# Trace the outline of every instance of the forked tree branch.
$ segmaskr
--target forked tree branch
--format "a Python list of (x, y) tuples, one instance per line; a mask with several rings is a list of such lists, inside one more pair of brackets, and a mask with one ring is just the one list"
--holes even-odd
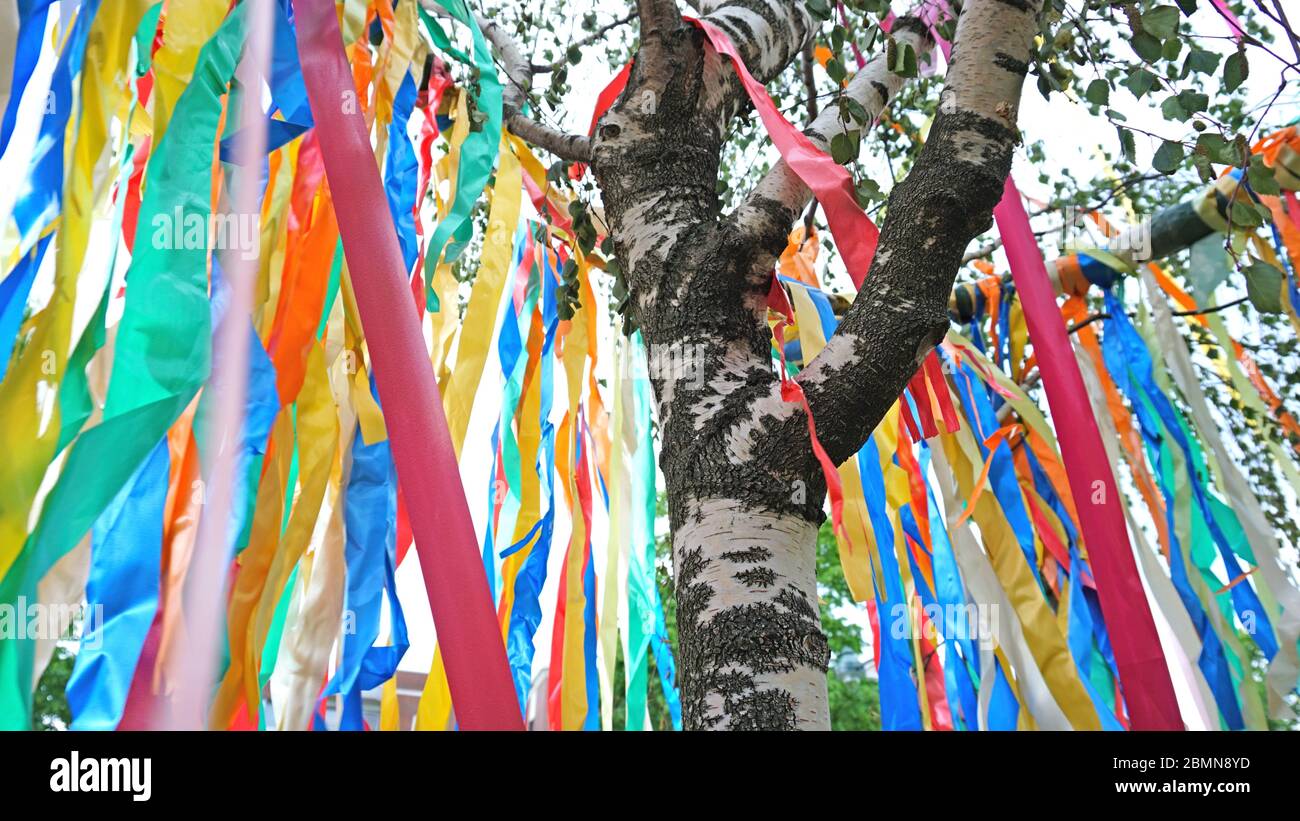
[(1013, 151), (1020, 139), (1015, 122), (1041, 0), (968, 0), (959, 18), (954, 51), (929, 137), (910, 174), (890, 193), (888, 213), (869, 275), (836, 334), (798, 377), (808, 398), (823, 446), (837, 464), (857, 451), (888, 410), (919, 365), (949, 329), (948, 299), (967, 244), (991, 224), (991, 211), (1002, 195)]
[[(782, 248), (791, 226), (811, 199), (812, 193), (785, 161), (781, 160), (760, 180), (735, 213), (734, 219), (745, 235), (761, 247)], [(843, 94), (861, 105), (872, 122), (879, 116), (904, 83), (903, 77), (889, 70), (886, 53), (883, 49), (853, 76)], [(836, 134), (845, 133), (859, 141), (866, 128), (842, 121), (839, 106), (831, 104), (820, 111), (805, 132), (816, 145), (829, 153), (830, 142)], [(897, 43), (912, 46), (920, 60), (930, 53), (933, 43), (925, 26), (915, 17), (903, 17), (895, 22), (893, 36)], [(771, 272), (760, 265), (753, 275), (765, 278)]]

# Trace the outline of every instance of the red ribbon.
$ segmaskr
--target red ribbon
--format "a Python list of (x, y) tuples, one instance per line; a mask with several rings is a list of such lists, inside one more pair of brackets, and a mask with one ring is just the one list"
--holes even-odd
[[(593, 136), (597, 125), (600, 119), (622, 93), (628, 80), (632, 66), (632, 62), (627, 62), (598, 95), (588, 131), (589, 136)], [(570, 168), (569, 175), (572, 180), (580, 180), (586, 172), (587, 164), (583, 163), (576, 163)]]
[(413, 532), (432, 614), (445, 655), (446, 671), (459, 726), (464, 729), (523, 729), (523, 724), (442, 405), (418, 320), (409, 307), (411, 298), (395, 230), (378, 173), (367, 127), (358, 107), (344, 105), (357, 94), (344, 49), (333, 0), (296, 0), (296, 34), (309, 98), (359, 310), (367, 338), (398, 477)]

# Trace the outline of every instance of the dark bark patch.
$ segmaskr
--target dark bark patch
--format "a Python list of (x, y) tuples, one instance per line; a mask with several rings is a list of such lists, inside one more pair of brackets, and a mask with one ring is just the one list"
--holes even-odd
[(797, 729), (796, 711), (797, 702), (787, 690), (775, 688), (758, 691), (743, 691), (727, 701), (728, 712), (731, 718), (729, 729), (739, 731), (770, 731), (775, 730), (788, 731)]
[(1022, 77), (1026, 75), (1028, 71), (1028, 63), (1018, 59), (1004, 52), (999, 51), (994, 54), (993, 61), (995, 65), (1009, 72)]
[(817, 610), (808, 600), (803, 592), (791, 586), (787, 586), (777, 594), (776, 601), (791, 612), (810, 620), (816, 621), (819, 615)]
[(773, 555), (771, 551), (761, 546), (753, 546), (748, 548), (732, 550), (720, 554), (720, 558), (736, 563), (753, 563), (766, 561), (771, 559)]
[(735, 578), (751, 588), (769, 588), (775, 584), (777, 574), (771, 568), (764, 566), (757, 566), (733, 574)]
[[(759, 688), (759, 675), (788, 672), (804, 666), (824, 671), (829, 660), (829, 647), (820, 625), (816, 607), (795, 587), (787, 585), (771, 599), (729, 607), (706, 618), (704, 614), (715, 593), (700, 577), (708, 562), (699, 547), (681, 550), (678, 557), (677, 595), (683, 720), (687, 729), (709, 729), (728, 717), (730, 729), (795, 730), (796, 700), (781, 687)], [(776, 584), (775, 572), (759, 564), (734, 575), (752, 587), (768, 588)], [(762, 547), (729, 553), (746, 555), (742, 561), (760, 561), (758, 551), (771, 555)]]

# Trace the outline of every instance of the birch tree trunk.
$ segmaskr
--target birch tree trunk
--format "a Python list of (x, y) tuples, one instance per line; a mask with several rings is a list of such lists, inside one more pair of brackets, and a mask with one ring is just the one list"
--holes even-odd
[[(641, 42), (626, 89), (589, 139), (556, 133), (522, 115), (519, 104), (531, 78), (521, 61), (511, 59), (499, 33), (487, 28), (519, 94), (506, 105), (511, 129), (565, 159), (589, 161), (599, 185), (607, 224), (631, 292), (631, 308), (645, 338), (661, 433), (661, 467), (667, 480), (680, 642), (678, 664), (684, 724), (688, 729), (829, 729), (826, 680), (830, 649), (820, 628), (815, 575), (815, 535), (824, 515), (825, 482), (811, 449), (807, 420), (800, 406), (782, 400), (765, 309), (774, 264), (811, 193), (783, 162), (776, 165), (733, 213), (723, 213), (717, 192), (720, 158), (729, 123), (749, 105), (730, 64), (706, 48), (700, 29), (684, 23), (675, 0), (638, 0)], [(948, 297), (966, 244), (989, 226), (1017, 143), (1016, 114), (1041, 0), (965, 0), (960, 14), (952, 63), (929, 138), (909, 176), (895, 187), (870, 275), (834, 337), (800, 375), (823, 445), (837, 464), (855, 454), (948, 326)], [(766, 83), (800, 54), (815, 29), (800, 0), (725, 0), (692, 4), (731, 37), (752, 75)], [(875, 116), (903, 81), (888, 71), (882, 53), (856, 74), (845, 91)], [(932, 47), (926, 26), (913, 17), (897, 19), (892, 36), (923, 54)], [(835, 106), (827, 106), (805, 132), (824, 148), (842, 127)]]

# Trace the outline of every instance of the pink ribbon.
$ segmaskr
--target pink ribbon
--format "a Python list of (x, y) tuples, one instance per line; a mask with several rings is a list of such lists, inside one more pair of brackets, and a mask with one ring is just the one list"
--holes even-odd
[[(857, 65), (859, 69), (863, 68), (867, 62), (865, 57), (854, 39), (850, 38), (849, 41)], [(837, 10), (840, 17), (841, 25), (847, 30), (850, 24), (843, 3), (837, 1)], [(895, 18), (894, 13), (890, 11), (880, 25), (885, 32), (888, 32)]]
[(1008, 176), (1003, 198), (993, 211), (1024, 313), (1058, 436), (1064, 464), (1091, 562), (1098, 595), (1111, 640), (1133, 729), (1184, 730), (1170, 677), (1131, 549), (1120, 497), (1088, 398), (1044, 264), (1016, 186)]
[(787, 164), (814, 194), (825, 212), (828, 224), (856, 289), (860, 287), (867, 274), (878, 243), (879, 230), (857, 202), (850, 174), (782, 116), (763, 86), (750, 74), (726, 33), (706, 20), (684, 17), (686, 21), (700, 28), (716, 52), (729, 58), (765, 129)]
[(1232, 30), (1234, 38), (1239, 42), (1243, 40), (1246, 35), (1244, 29), (1239, 20), (1223, 0), (1210, 0), (1216, 10), (1225, 20), (1229, 25)]
[(380, 181), (366, 124), (357, 106), (345, 105), (356, 93), (343, 45), (333, 0), (296, 0), (297, 37), (306, 85), (357, 302), (368, 343), (398, 477), (414, 534), (431, 611), (445, 655), (446, 672), (460, 728), (523, 730), (523, 724), (440, 397), (418, 320), (410, 308), (410, 294), (395, 230)]

